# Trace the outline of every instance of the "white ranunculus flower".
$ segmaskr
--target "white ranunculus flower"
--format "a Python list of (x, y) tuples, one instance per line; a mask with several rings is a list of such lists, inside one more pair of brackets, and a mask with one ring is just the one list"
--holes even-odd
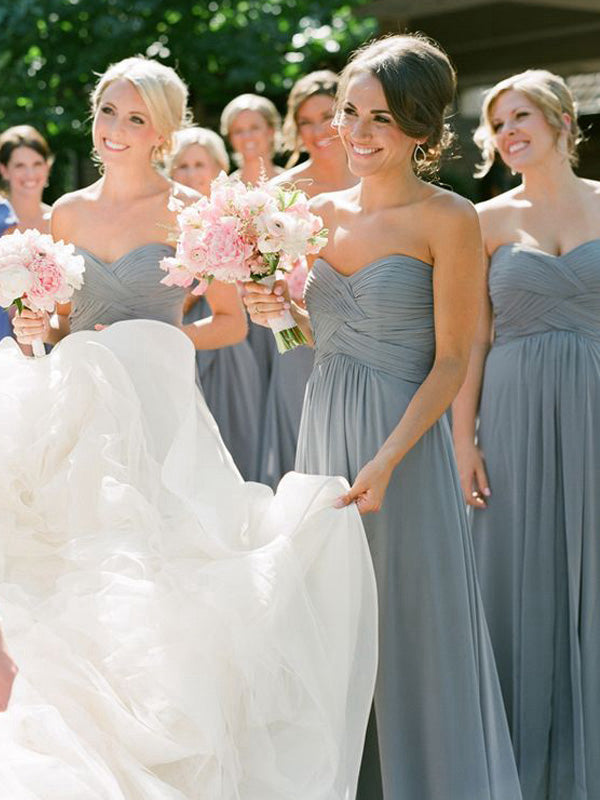
[(33, 278), (30, 272), (13, 256), (8, 255), (4, 256), (0, 256), (0, 306), (5, 307), (10, 306), (15, 299), (19, 298), (29, 290), (33, 283)]

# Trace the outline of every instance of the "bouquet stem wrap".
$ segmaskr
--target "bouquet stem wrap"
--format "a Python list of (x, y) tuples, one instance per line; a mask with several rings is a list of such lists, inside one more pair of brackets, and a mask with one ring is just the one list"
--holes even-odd
[(45, 348), (43, 342), (39, 339), (37, 339), (32, 342), (32, 351), (34, 356), (39, 358), (45, 356), (46, 354)]
[[(283, 314), (277, 319), (272, 319), (269, 323), (275, 337), (278, 353), (282, 354), (298, 346), (308, 344), (307, 340), (295, 320), (290, 310), (284, 310)], [(277, 279), (275, 273), (262, 278), (256, 282), (266, 286), (270, 289), (272, 289)]]

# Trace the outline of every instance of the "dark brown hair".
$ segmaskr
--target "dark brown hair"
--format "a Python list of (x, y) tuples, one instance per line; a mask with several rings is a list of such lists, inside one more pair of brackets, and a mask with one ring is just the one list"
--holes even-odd
[(7, 166), (14, 150), (20, 147), (27, 147), (33, 150), (37, 153), (47, 162), (51, 165), (53, 161), (53, 156), (47, 143), (43, 136), (34, 128), (28, 125), (20, 125), (9, 128), (0, 135), (0, 164)]
[(421, 161), (413, 165), (418, 174), (436, 173), (442, 154), (450, 147), (454, 137), (445, 121), (446, 112), (453, 102), (456, 88), (456, 73), (448, 57), (436, 43), (421, 34), (403, 34), (389, 36), (375, 41), (355, 52), (341, 74), (336, 103), (339, 114), (350, 78), (361, 72), (369, 72), (380, 82), (392, 116), (403, 132), (411, 138), (423, 140), (422, 147), (425, 154)]

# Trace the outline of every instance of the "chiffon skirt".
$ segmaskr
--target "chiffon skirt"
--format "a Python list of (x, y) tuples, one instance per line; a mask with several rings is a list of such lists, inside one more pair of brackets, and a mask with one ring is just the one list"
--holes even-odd
[(340, 478), (288, 475), (275, 496), (268, 487), (243, 482), (196, 387), (194, 348), (180, 331), (163, 323), (139, 320), (117, 323), (101, 332), (80, 332), (67, 337), (44, 359), (25, 358), (11, 339), (0, 344), (0, 610), (6, 640), (20, 669), (9, 711), (0, 717), (0, 799), (13, 800), (352, 800), (376, 671), (376, 588), (363, 528), (355, 508), (336, 510), (331, 505), (348, 484)]

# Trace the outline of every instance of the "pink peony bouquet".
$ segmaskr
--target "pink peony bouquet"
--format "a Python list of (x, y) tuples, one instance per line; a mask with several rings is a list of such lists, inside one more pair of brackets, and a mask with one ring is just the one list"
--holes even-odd
[[(327, 242), (327, 233), (320, 218), (310, 212), (306, 194), (292, 187), (272, 186), (264, 182), (254, 187), (222, 173), (211, 183), (211, 194), (186, 207), (179, 201), (172, 199), (170, 208), (178, 212), (178, 236), (175, 256), (163, 259), (160, 266), (169, 273), (161, 282), (170, 286), (189, 287), (197, 279), (193, 293), (202, 295), (213, 279), (227, 283), (255, 281), (273, 285), (277, 271), (290, 272), (308, 254), (317, 253)], [(290, 313), (286, 312), (282, 318), (271, 323), (279, 351), (283, 353), (307, 341)]]
[[(74, 246), (61, 241), (55, 242), (50, 236), (33, 229), (24, 232), (17, 231), (0, 237), (0, 306), (6, 308), (15, 305), (19, 313), (25, 308), (35, 311), (53, 311), (56, 303), (68, 302), (74, 291), (83, 285), (84, 257), (74, 254)], [(33, 341), (33, 351), (36, 356), (45, 355), (42, 341)]]

